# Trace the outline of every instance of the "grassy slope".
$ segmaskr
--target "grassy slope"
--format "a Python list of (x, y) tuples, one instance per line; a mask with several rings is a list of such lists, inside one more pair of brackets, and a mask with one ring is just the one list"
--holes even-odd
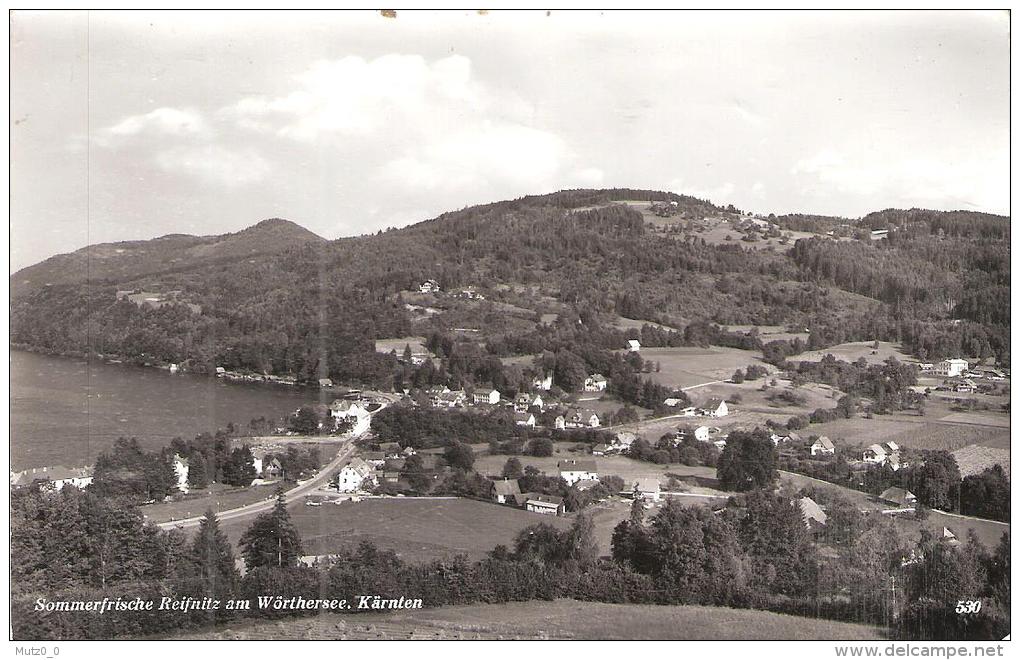
[(582, 602), (564, 599), (551, 602), (537, 601), (491, 605), (471, 605), (379, 614), (325, 614), (316, 617), (279, 622), (261, 622), (232, 625), (225, 629), (204, 631), (183, 636), (177, 639), (318, 639), (372, 640), (413, 639), (515, 639), (700, 640), (723, 639), (763, 640), (782, 639), (805, 640), (876, 640), (885, 639), (882, 628), (748, 610), (692, 606), (623, 605)]

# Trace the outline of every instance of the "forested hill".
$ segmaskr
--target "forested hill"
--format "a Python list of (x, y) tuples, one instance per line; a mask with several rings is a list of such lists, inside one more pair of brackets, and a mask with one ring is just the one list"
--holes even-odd
[(109, 243), (88, 246), (72, 253), (58, 255), (19, 271), (10, 277), (12, 297), (18, 297), (45, 285), (83, 283), (87, 281), (117, 283), (148, 275), (174, 270), (182, 271), (213, 263), (220, 263), (275, 254), (293, 247), (311, 243), (323, 243), (325, 239), (292, 222), (281, 219), (268, 219), (239, 232), (213, 236), (195, 236), (180, 234), (172, 234), (150, 240)]
[[(284, 220), (268, 220), (240, 233), (216, 237), (169, 236), (149, 241), (98, 246), (48, 260), (12, 276), (12, 343), (43, 351), (74, 354), (93, 352), (153, 363), (178, 362), (198, 370), (219, 366), (311, 378), (326, 376), (375, 382), (395, 365), (374, 352), (375, 339), (440, 334), (489, 356), (534, 353), (588, 341), (616, 343), (611, 326), (620, 316), (657, 322), (681, 329), (712, 323), (810, 327), (812, 347), (879, 338), (902, 342), (921, 356), (961, 355), (992, 356), (1008, 363), (1008, 218), (983, 215), (980, 231), (965, 231), (961, 214), (884, 210), (889, 240), (838, 238), (816, 233), (795, 242), (779, 221), (767, 232), (748, 225), (737, 209), (686, 196), (647, 190), (570, 190), (466, 208), (409, 227), (328, 242)], [(440, 282), (443, 294), (420, 294), (417, 287), (428, 278)], [(820, 216), (795, 216), (805, 223), (835, 224)], [(92, 256), (88, 282), (81, 275), (85, 256)], [(484, 300), (458, 294), (467, 288), (484, 295)], [(873, 223), (847, 220), (862, 231)]]

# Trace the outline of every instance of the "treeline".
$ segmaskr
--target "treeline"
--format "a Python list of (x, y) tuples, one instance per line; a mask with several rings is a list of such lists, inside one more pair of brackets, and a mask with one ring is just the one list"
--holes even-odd
[[(541, 522), (521, 530), (511, 546), (497, 546), (483, 559), (472, 563), (462, 557), (412, 565), (367, 543), (340, 547), (311, 567), (299, 563), (304, 546), (281, 501), (272, 511), (260, 515), (241, 537), (240, 548), (248, 571), (238, 576), (234, 551), (211, 511), (190, 543), (178, 531), (164, 532), (144, 523), (136, 510), (70, 487), (59, 493), (21, 494), (12, 501), (12, 634), (14, 639), (106, 639), (165, 635), (205, 626), (258, 617), (284, 619), (317, 614), (317, 610), (279, 611), (274, 609), (90, 613), (38, 612), (33, 606), (41, 593), (49, 600), (182, 597), (245, 598), (256, 604), (258, 595), (356, 601), (361, 594), (377, 594), (383, 601), (413, 595), (426, 607), (566, 598), (601, 602), (676, 605), (723, 605), (890, 626), (895, 636), (904, 639), (1000, 639), (1009, 632), (1009, 535), (990, 552), (975, 539), (955, 548), (924, 531), (919, 544), (906, 542), (892, 522), (880, 516), (863, 517), (855, 507), (834, 502), (828, 539), (838, 556), (823, 558), (807, 530), (798, 504), (785, 495), (757, 490), (737, 497), (718, 513), (669, 501), (648, 521), (639, 502), (613, 532), (611, 561), (602, 559), (591, 518), (581, 514), (566, 531)], [(982, 600), (980, 612), (959, 615), (954, 608), (959, 600)], [(890, 599), (886, 589), (894, 578), (905, 587)], [(99, 514), (114, 524), (86, 523)], [(54, 534), (57, 529), (80, 533)]]

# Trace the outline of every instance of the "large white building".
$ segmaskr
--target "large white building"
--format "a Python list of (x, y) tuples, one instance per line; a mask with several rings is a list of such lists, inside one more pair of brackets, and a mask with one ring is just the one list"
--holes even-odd
[(948, 377), (954, 377), (962, 375), (968, 371), (969, 365), (966, 360), (958, 358), (942, 360), (934, 366), (932, 373), (937, 376)]
[(597, 466), (596, 462), (592, 460), (580, 460), (569, 459), (558, 462), (560, 476), (569, 486), (579, 481), (586, 480), (591, 480), (598, 481)]
[(359, 491), (365, 484), (366, 482), (372, 480), (373, 468), (360, 457), (355, 457), (345, 466), (341, 470), (338, 475), (338, 491), (347, 493)]
[(332, 417), (338, 420), (350, 420), (352, 424), (352, 434), (359, 435), (369, 430), (371, 419), (371, 414), (357, 402), (353, 402), (346, 400), (335, 400), (330, 407), (330, 413)]

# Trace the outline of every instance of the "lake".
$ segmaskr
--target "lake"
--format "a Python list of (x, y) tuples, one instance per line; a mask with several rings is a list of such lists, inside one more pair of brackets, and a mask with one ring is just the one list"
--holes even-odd
[[(232, 422), (243, 427), (253, 418), (275, 419), (292, 412), (305, 403), (318, 402), (320, 394), (317, 390), (277, 385), (228, 382), (211, 376), (170, 373), (164, 370), (48, 356), (12, 350), (10, 354), (10, 414), (11, 470), (18, 470), (49, 465), (79, 466), (93, 463), (97, 455), (110, 448), (118, 436), (136, 437), (146, 450), (160, 449), (177, 436), (188, 438), (205, 431), (212, 432)], [(327, 403), (331, 396), (323, 393)]]

